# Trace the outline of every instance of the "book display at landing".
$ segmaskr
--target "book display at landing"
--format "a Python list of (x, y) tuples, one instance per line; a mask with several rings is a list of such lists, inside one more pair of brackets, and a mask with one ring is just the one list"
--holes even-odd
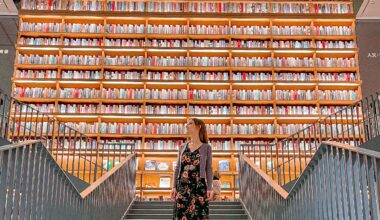
[[(269, 143), (280, 140), (318, 120), (361, 98), (361, 83), (359, 71), (353, 6), (351, 1), (295, 2), (265, 1), (120, 1), (24, 0), (22, 4), (13, 81), (13, 94), (16, 98), (52, 115), (81, 132), (101, 142), (135, 142), (138, 154), (137, 195), (143, 199), (169, 198), (173, 168), (179, 146), (187, 140), (185, 125), (189, 117), (198, 117), (206, 122), (214, 156), (213, 170), (221, 169), (224, 196), (229, 199), (238, 198), (238, 180), (237, 156), (240, 143)], [(106, 160), (101, 166), (111, 168)], [(274, 159), (268, 166), (276, 166)], [(345, 129), (343, 125), (332, 129)], [(304, 146), (295, 146), (294, 151)]]

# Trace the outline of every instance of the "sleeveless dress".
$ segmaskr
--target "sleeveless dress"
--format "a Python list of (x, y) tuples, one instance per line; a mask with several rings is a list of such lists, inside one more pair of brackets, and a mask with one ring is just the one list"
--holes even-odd
[(178, 184), (177, 183), (176, 207), (174, 215), (174, 219), (179, 220), (200, 220), (209, 219), (209, 210), (208, 201), (206, 201), (207, 193), (207, 188), (206, 183), (204, 178), (200, 179), (200, 157), (199, 148), (192, 153), (187, 146), (181, 158), (181, 171)]

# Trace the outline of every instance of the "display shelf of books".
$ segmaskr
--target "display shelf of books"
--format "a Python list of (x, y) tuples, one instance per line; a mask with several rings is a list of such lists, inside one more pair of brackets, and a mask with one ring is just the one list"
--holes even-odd
[(239, 1), (217, 1), (213, 0), (201, 1), (156, 1), (138, 0), (132, 1), (110, 0), (105, 1), (95, 0), (24, 0), (21, 5), (22, 10), (60, 11), (93, 11), (116, 12), (120, 11), (137, 13), (141, 12), (156, 13), (183, 13), (190, 14), (194, 13), (207, 14), (214, 14), (218, 13), (236, 15), (256, 13), (259, 14), (269, 14), (273, 13), (280, 14), (314, 14), (318, 15), (329, 14), (353, 14), (353, 6), (351, 1), (311, 2), (306, 1), (294, 2), (270, 1), (258, 1), (254, 2), (245, 0)]
[[(353, 10), (351, 1), (234, 1), (196, 1), (52, 0), (23, 0), (20, 15), (12, 95), (40, 110), (56, 116), (58, 120), (69, 123), (76, 128), (101, 142), (115, 142), (130, 141), (135, 142), (139, 158), (138, 173), (146, 175), (138, 184), (138, 195), (144, 199), (157, 198), (161, 194), (168, 196), (172, 182), (172, 167), (179, 147), (188, 140), (184, 125), (190, 117), (196, 116), (205, 120), (216, 160), (213, 165), (215, 170), (219, 169), (219, 161), (229, 161), (229, 171), (222, 171), (223, 195), (230, 199), (237, 198), (236, 162), (241, 143), (267, 144), (281, 139), (361, 98), (361, 85)], [(155, 167), (162, 167), (169, 170), (144, 170), (147, 160), (156, 161)], [(347, 112), (347, 117), (353, 120), (362, 120), (353, 112)], [(69, 147), (64, 153), (71, 154)]]

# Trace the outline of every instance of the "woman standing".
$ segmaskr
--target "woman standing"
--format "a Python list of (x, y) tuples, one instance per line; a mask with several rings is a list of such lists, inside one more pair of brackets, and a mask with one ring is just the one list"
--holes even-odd
[(173, 215), (175, 220), (200, 220), (209, 219), (209, 209), (208, 202), (212, 197), (212, 181), (213, 177), (212, 166), (212, 149), (208, 142), (207, 130), (205, 124), (201, 119), (193, 118), (187, 122), (187, 130), (190, 135), (190, 141), (184, 144), (179, 150), (177, 161), (177, 165), (174, 174), (173, 188), (171, 194), (172, 199), (176, 201)]

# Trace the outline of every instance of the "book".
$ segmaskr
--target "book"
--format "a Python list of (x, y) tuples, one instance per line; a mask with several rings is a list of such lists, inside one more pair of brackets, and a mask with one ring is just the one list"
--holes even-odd
[(230, 171), (230, 164), (229, 160), (220, 160), (218, 163), (218, 170), (221, 172), (226, 171)]
[(222, 181), (221, 183), (221, 187), (222, 189), (231, 188), (231, 182), (226, 182)]
[(160, 171), (168, 171), (169, 169), (169, 163), (167, 162), (157, 162), (157, 170)]
[(156, 161), (154, 160), (146, 160), (145, 165), (145, 170), (156, 170)]
[(159, 186), (161, 188), (170, 188), (171, 184), (170, 183), (170, 177), (160, 177), (160, 181)]

